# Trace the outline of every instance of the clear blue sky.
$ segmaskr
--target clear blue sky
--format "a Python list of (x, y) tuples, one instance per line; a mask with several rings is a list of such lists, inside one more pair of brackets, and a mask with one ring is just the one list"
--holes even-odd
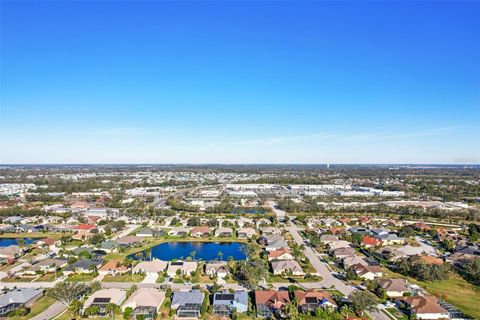
[(1, 1), (1, 163), (460, 163), (479, 163), (480, 156), (480, 2), (373, 1), (367, 2), (170, 2), (57, 1), (53, 2)]

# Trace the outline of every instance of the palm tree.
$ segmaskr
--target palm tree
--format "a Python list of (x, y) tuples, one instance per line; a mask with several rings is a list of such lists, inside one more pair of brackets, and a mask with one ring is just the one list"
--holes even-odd
[(190, 251), (190, 255), (192, 258), (192, 260), (195, 260), (196, 251), (192, 251), (191, 253)]
[(116, 304), (112, 303), (108, 303), (105, 307), (105, 311), (110, 314), (112, 320), (113, 320), (116, 313), (118, 309), (118, 306)]
[(76, 300), (73, 300), (69, 306), (69, 310), (75, 315), (80, 315), (80, 312), (82, 307), (82, 303), (80, 301)]
[(150, 261), (152, 261), (152, 248), (151, 247), (147, 249), (147, 252), (149, 256)]
[(286, 316), (290, 319), (296, 320), (299, 316), (298, 306), (296, 301), (295, 299), (285, 305), (284, 310)]
[(219, 257), (220, 261), (222, 261), (223, 255), (223, 254), (220, 250), (217, 255)]

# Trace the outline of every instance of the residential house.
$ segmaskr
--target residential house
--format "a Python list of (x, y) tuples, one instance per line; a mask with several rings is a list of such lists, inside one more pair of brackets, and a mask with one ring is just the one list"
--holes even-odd
[(171, 236), (176, 236), (180, 237), (187, 236), (190, 231), (188, 228), (184, 227), (176, 227), (174, 228), (173, 228), (168, 231), (168, 235)]
[(136, 236), (139, 237), (159, 237), (163, 235), (163, 230), (156, 230), (149, 228), (145, 227), (140, 229), (136, 232)]
[(102, 265), (103, 261), (102, 259), (92, 259), (88, 260), (84, 259), (81, 259), (71, 264), (62, 272), (66, 275), (67, 275), (75, 273), (92, 273), (98, 269), (98, 267)]
[(26, 307), (29, 308), (36, 301), (43, 296), (43, 289), (25, 288), (20, 289), (14, 289), (5, 293), (0, 296), (0, 317), (6, 317), (12, 312), (22, 307)]
[(260, 229), (262, 236), (280, 235), (282, 234), (282, 230), (276, 227), (265, 227)]
[(415, 255), (410, 257), (410, 260), (413, 264), (418, 263), (423, 263), (427, 265), (441, 265), (445, 262), (442, 259), (426, 255)]
[(265, 249), (267, 251), (274, 251), (281, 248), (288, 248), (288, 245), (283, 236), (272, 235), (264, 238), (265, 244), (266, 242)]
[(119, 306), (125, 301), (126, 297), (126, 292), (120, 289), (114, 288), (108, 289), (102, 289), (93, 293), (85, 302), (83, 308), (83, 313), (88, 307), (94, 306), (99, 309), (99, 315), (105, 316), (108, 312), (106, 306), (111, 303)]
[(261, 318), (272, 318), (276, 315), (281, 315), (286, 304), (290, 303), (289, 292), (287, 291), (282, 291), (267, 290), (263, 291), (255, 291), (255, 301), (257, 312), (257, 316)]
[(296, 290), (294, 293), (295, 298), (301, 311), (304, 313), (315, 312), (319, 308), (330, 308), (337, 309), (338, 307), (337, 303), (333, 299), (331, 295), (326, 291), (304, 291)]
[(416, 319), (432, 320), (443, 319), (449, 319), (449, 312), (439, 305), (438, 297), (432, 296), (412, 296), (410, 297), (403, 297), (396, 300), (397, 305), (404, 308), (410, 314), (415, 315)]
[(168, 264), (167, 272), (168, 276), (172, 277), (177, 275), (177, 270), (181, 270), (179, 272), (183, 275), (191, 275), (196, 271), (197, 267), (197, 262), (183, 261), (173, 261)]
[(120, 238), (119, 237), (116, 241), (120, 246), (124, 247), (128, 247), (140, 245), (144, 240), (145, 239), (141, 237), (131, 236), (125, 236)]
[(47, 258), (37, 263), (26, 269), (22, 270), (16, 272), (15, 275), (19, 276), (30, 275), (35, 275), (39, 273), (52, 273), (59, 269), (64, 267), (68, 264), (66, 260), (56, 259)]
[(289, 260), (281, 260), (277, 261), (272, 261), (271, 264), (274, 275), (279, 275), (288, 274), (290, 271), (292, 275), (297, 276), (302, 276), (305, 274), (303, 270), (297, 261)]
[(139, 262), (135, 267), (134, 265), (133, 272), (136, 273), (144, 273), (148, 275), (158, 274), (159, 272), (163, 272), (167, 267), (168, 266), (168, 262), (160, 260), (154, 259), (156, 260), (149, 261), (145, 261)]
[(233, 235), (233, 230), (231, 228), (225, 227), (220, 227), (215, 230), (215, 236), (218, 237), (232, 237)]
[(117, 249), (120, 245), (117, 241), (111, 240), (105, 240), (107, 241), (103, 241), (100, 245), (100, 249), (106, 252), (110, 252), (109, 253), (118, 251), (117, 250)]
[(230, 317), (234, 312), (241, 313), (245, 313), (248, 309), (248, 292), (246, 291), (238, 290), (232, 293), (227, 291), (215, 293), (213, 297), (213, 315), (221, 317)]
[(360, 264), (356, 264), (352, 266), (351, 267), (357, 275), (358, 276), (363, 279), (373, 280), (382, 276), (382, 271), (380, 266), (373, 266)]
[(131, 295), (125, 302), (122, 306), (122, 311), (125, 311), (126, 308), (132, 308), (131, 319), (137, 319), (141, 317), (146, 320), (151, 320), (156, 319), (161, 306), (165, 298), (165, 292), (158, 290), (154, 288), (140, 288), (131, 294)]
[(347, 257), (354, 256), (355, 255), (355, 251), (353, 248), (349, 247), (345, 247), (343, 248), (339, 248), (333, 251), (332, 254), (338, 261), (342, 260), (342, 259)]
[(187, 292), (177, 291), (172, 294), (171, 303), (171, 309), (176, 311), (176, 315), (179, 317), (192, 317), (196, 318), (200, 317), (201, 313), (201, 308), (204, 298), (204, 293), (199, 290), (192, 290)]
[(130, 268), (124, 265), (123, 265), (121, 261), (116, 259), (113, 259), (104, 264), (101, 268), (98, 269), (99, 274), (104, 275), (109, 275), (114, 276), (122, 274), (124, 274), (130, 271)]
[(409, 288), (408, 288), (406, 280), (402, 279), (398, 279), (387, 278), (378, 280), (378, 285), (385, 290), (387, 296), (394, 298), (403, 296), (407, 293), (410, 292)]
[(214, 277), (216, 276), (219, 278), (224, 278), (228, 275), (227, 262), (221, 261), (217, 262), (206, 263), (204, 273), (210, 277)]
[(237, 237), (243, 239), (248, 239), (256, 237), (257, 234), (255, 229), (251, 228), (239, 228), (237, 231)]
[(368, 263), (366, 260), (359, 256), (355, 255), (350, 255), (352, 256), (348, 256), (341, 259), (341, 263), (345, 269), (347, 269), (352, 266), (357, 264), (368, 265)]
[(269, 261), (280, 260), (293, 260), (294, 258), (289, 248), (282, 247), (273, 251), (269, 251), (268, 254), (268, 259)]
[(367, 236), (363, 236), (361, 243), (362, 246), (366, 248), (369, 248), (381, 246), (383, 244), (382, 240), (378, 239), (378, 238)]
[(191, 236), (194, 237), (210, 237), (211, 235), (211, 230), (209, 227), (205, 226), (197, 226), (199, 227), (194, 227), (191, 232)]
[(336, 240), (338, 241), (333, 241), (328, 243), (327, 246), (330, 254), (331, 252), (331, 254), (336, 250), (342, 248), (346, 248), (350, 247), (350, 242), (343, 240)]
[(97, 230), (95, 225), (91, 224), (81, 224), (74, 227), (74, 231), (76, 231), (76, 233), (71, 237), (76, 240), (81, 240), (83, 241), (91, 237), (94, 233)]
[(7, 260), (11, 260), (15, 259), (21, 254), (21, 250), (19, 246), (15, 245), (11, 245), (9, 246), (0, 248), (0, 258), (6, 259)]

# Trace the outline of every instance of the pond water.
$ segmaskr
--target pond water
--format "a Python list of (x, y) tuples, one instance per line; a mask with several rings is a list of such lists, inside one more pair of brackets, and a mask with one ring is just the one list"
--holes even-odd
[[(233, 257), (234, 260), (245, 260), (245, 255), (242, 251), (243, 243), (235, 242), (165, 242), (152, 247), (152, 258), (155, 258), (167, 261), (177, 259), (185, 259), (192, 256), (192, 252), (195, 252), (194, 259), (207, 261), (220, 260), (227, 261), (229, 257)], [(140, 255), (136, 254), (131, 255), (130, 258), (137, 259), (149, 259), (149, 253), (145, 251), (140, 253)], [(221, 257), (219, 254), (221, 252)]]
[[(6, 247), (12, 245), (18, 245), (18, 240), (22, 238), (0, 238), (0, 247)], [(24, 238), (26, 244), (30, 244), (34, 242), (35, 242), (35, 240), (31, 238)]]

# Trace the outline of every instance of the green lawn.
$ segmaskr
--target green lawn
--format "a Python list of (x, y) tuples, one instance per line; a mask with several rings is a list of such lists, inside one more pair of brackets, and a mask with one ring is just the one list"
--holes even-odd
[(145, 275), (143, 274), (132, 274), (134, 275), (128, 274), (124, 274), (122, 275), (112, 276), (108, 275), (104, 277), (103, 282), (141, 282), (145, 277)]
[(476, 319), (480, 319), (480, 288), (476, 287), (469, 283), (459, 276), (456, 275), (447, 280), (434, 282), (427, 282), (415, 281), (421, 286), (427, 290), (431, 294), (436, 295), (457, 307), (466, 314)]
[(67, 277), (66, 281), (73, 282), (88, 282), (93, 280), (98, 275), (94, 274), (72, 274)]
[(56, 300), (47, 296), (44, 296), (34, 303), (30, 310), (29, 314), (26, 315), (28, 316), (22, 317), (17, 317), (17, 316), (9, 318), (9, 319), (14, 320), (21, 320), (33, 318), (45, 310), (52, 305), (55, 301)]
[[(432, 282), (428, 282), (418, 281), (408, 276), (408, 281), (419, 285), (428, 291), (431, 295), (435, 295), (442, 299), (443, 299), (455, 306), (467, 315), (468, 315), (475, 319), (480, 319), (480, 289), (469, 283), (455, 273), (453, 273), (448, 280)], [(405, 278), (405, 276), (391, 271), (386, 268), (383, 268), (384, 274), (385, 277), (400, 278)]]
[[(394, 308), (386, 308), (387, 311), (394, 317), (393, 320), (408, 320), (408, 317), (400, 311), (398, 309)], [(390, 315), (384, 312), (389, 318), (393, 318)]]

